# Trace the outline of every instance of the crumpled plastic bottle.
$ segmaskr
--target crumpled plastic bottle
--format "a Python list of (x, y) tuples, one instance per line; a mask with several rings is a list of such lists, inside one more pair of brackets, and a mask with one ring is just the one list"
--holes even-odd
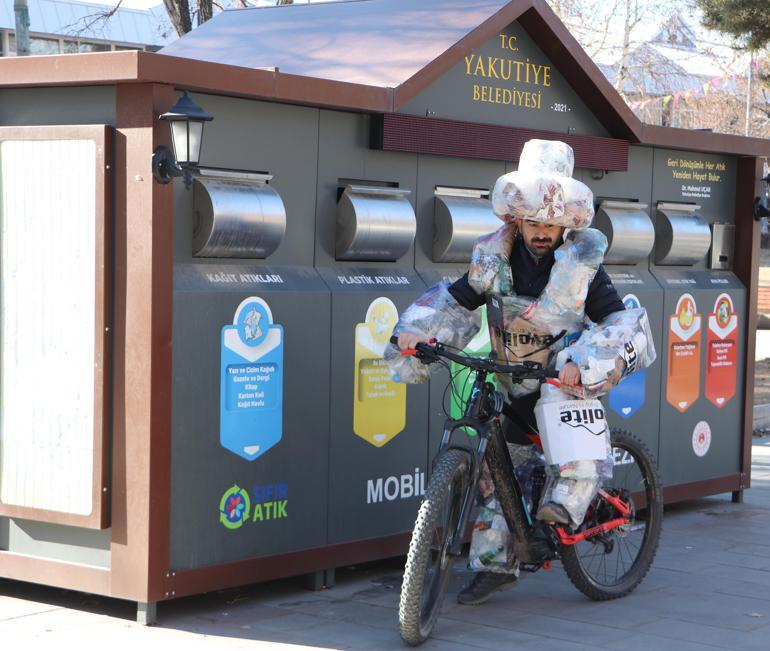
[(518, 573), (517, 566), (513, 553), (512, 540), (501, 508), (495, 498), (491, 497), (481, 509), (475, 522), (468, 559), (468, 568), (473, 571), (477, 571), (504, 573)]
[(558, 353), (555, 368), (560, 369), (569, 361), (577, 364), (581, 372), (581, 383), (588, 388), (600, 385), (597, 389), (586, 394), (594, 397), (606, 393), (612, 386), (606, 386), (607, 375), (615, 369), (616, 359), (622, 359), (625, 363), (624, 377), (651, 365), (656, 360), (656, 351), (645, 308), (634, 308), (613, 313), (607, 316), (601, 323), (586, 330), (574, 344)]

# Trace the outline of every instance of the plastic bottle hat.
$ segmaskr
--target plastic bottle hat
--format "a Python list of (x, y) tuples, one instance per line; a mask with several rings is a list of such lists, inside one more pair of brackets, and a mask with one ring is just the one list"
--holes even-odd
[(491, 199), (494, 213), (506, 222), (516, 218), (547, 223), (572, 229), (583, 229), (589, 226), (594, 216), (592, 191), (583, 183), (573, 178), (574, 156), (572, 148), (564, 142), (533, 139), (526, 142), (521, 153), (518, 170), (499, 177), (494, 187)]

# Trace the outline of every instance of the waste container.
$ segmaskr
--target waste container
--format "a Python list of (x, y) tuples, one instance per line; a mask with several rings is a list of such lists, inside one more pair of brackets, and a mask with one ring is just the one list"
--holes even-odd
[(648, 213), (648, 205), (639, 201), (628, 201), (603, 199), (598, 207), (593, 225), (608, 237), (608, 247), (604, 260), (605, 268), (626, 308), (645, 307), (658, 358), (650, 367), (640, 370), (626, 378), (608, 393), (606, 398), (608, 423), (612, 426), (630, 431), (642, 439), (657, 457), (659, 450), (659, 392), (661, 373), (660, 353), (663, 317), (663, 291), (648, 270), (648, 259), (654, 244), (654, 229)]
[(664, 485), (675, 493), (678, 485), (690, 485), (740, 473), (742, 450), (742, 428), (743, 406), (737, 396), (742, 395), (745, 378), (743, 354), (745, 344), (746, 290), (732, 271), (735, 253), (730, 235), (734, 227), (735, 159), (729, 157), (658, 150), (655, 154), (654, 185), (656, 240), (652, 272), (664, 289), (664, 321), (662, 347), (659, 353), (663, 369), (660, 421), (660, 467)]

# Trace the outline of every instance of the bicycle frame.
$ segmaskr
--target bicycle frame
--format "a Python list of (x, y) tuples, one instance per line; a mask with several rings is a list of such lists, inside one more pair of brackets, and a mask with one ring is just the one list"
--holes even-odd
[[(500, 423), (502, 400), (495, 395), (494, 387), (486, 381), (488, 371), (477, 370), (463, 419), (446, 419), (439, 451), (446, 449), (460, 449), (469, 453), (471, 460), (471, 483), (466, 489), (458, 524), (449, 546), (450, 554), (460, 555), (464, 536), (473, 506), (473, 502), (485, 458), (489, 467), (498, 501), (513, 537), (515, 554), (520, 562), (540, 564), (556, 557), (555, 546), (550, 545), (544, 540), (534, 538), (534, 527), (526, 507), (522, 489), (516, 477)], [(467, 428), (476, 432), (478, 443), (476, 448), (451, 443), (452, 434), (459, 428)]]
[[(471, 461), (471, 480), (464, 497), (457, 529), (453, 533), (448, 552), (459, 556), (484, 461), (488, 464), (498, 501), (513, 538), (514, 552), (520, 563), (539, 567), (558, 556), (558, 544), (571, 545), (627, 524), (633, 516), (629, 505), (618, 497), (601, 490), (597, 494), (617, 510), (621, 516), (599, 526), (571, 535), (564, 527), (542, 527), (546, 537), (536, 537), (534, 525), (528, 512), (521, 487), (516, 477), (501, 425), (503, 398), (487, 380), (488, 375), (497, 372), (511, 372), (515, 367), (492, 364), (470, 367), (475, 376), (470, 396), (466, 404), (464, 415), (461, 419), (446, 419), (439, 452), (446, 449), (459, 449), (469, 453)], [(476, 432), (479, 442), (475, 450), (469, 446), (450, 443), (452, 435), (458, 428), (468, 428)], [(464, 364), (464, 359), (443, 349), (432, 353)], [(552, 379), (556, 376), (541, 375), (541, 380), (561, 387), (560, 383)], [(402, 354), (419, 355), (419, 350), (403, 350)], [(532, 370), (536, 365), (528, 367), (526, 363), (518, 368)], [(395, 336), (390, 342), (397, 344)]]

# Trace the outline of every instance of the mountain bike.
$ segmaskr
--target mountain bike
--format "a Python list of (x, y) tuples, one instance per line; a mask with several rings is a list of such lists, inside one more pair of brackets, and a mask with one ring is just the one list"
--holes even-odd
[[(505, 373), (515, 382), (533, 378), (559, 386), (556, 372), (530, 362), (519, 365), (504, 365), (491, 358), (470, 357), (433, 340), (403, 352), (428, 363), (451, 361), (470, 370), (474, 382), (465, 402), (463, 418), (446, 420), (439, 450), (432, 464), (432, 473), (419, 509), (410, 544), (400, 593), (399, 620), (401, 638), (411, 646), (425, 642), (436, 624), (454, 561), (462, 554), (484, 462), (488, 465), (498, 501), (513, 539), (513, 549), (521, 571), (531, 572), (550, 567), (551, 561), (560, 560), (570, 580), (585, 596), (598, 601), (615, 599), (629, 594), (641, 583), (651, 567), (659, 542), (663, 512), (661, 485), (653, 458), (645, 444), (631, 433), (612, 429), (613, 478), (602, 483), (581, 525), (574, 529), (567, 525), (541, 522), (535, 519), (545, 478), (545, 465), (533, 479), (530, 508), (524, 497), (524, 488), (517, 479), (501, 427), (504, 397), (488, 379), (491, 374)], [(522, 420), (518, 424), (526, 430), (535, 444), (540, 445), (539, 434)]]

